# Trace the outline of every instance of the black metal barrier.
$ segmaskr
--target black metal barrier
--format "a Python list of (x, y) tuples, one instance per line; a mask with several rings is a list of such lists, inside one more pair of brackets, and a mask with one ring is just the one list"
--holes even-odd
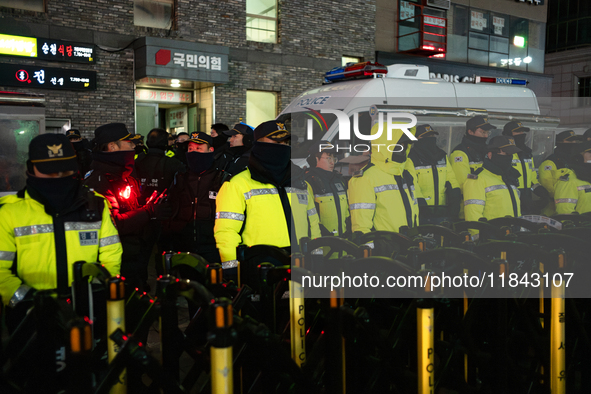
[[(126, 291), (122, 278), (111, 278), (99, 264), (76, 263), (72, 299), (59, 299), (52, 291), (38, 291), (29, 303), (32, 307), (0, 349), (0, 388), (1, 392), (136, 393), (321, 393), (551, 393), (591, 393), (591, 385), (585, 375), (589, 368), (591, 308), (581, 289), (570, 289), (562, 279), (570, 271), (583, 276), (588, 270), (587, 246), (591, 236), (590, 215), (562, 215), (561, 228), (518, 218), (501, 218), (488, 221), (430, 224), (405, 230), (405, 234), (382, 232), (355, 235), (349, 240), (332, 237), (301, 240), (300, 253), (290, 255), (286, 249), (265, 245), (238, 248), (238, 277), (227, 278), (220, 266), (191, 253), (167, 252), (163, 254), (163, 276), (159, 277), (155, 296)], [(342, 284), (315, 289), (311, 278), (359, 276), (364, 275), (421, 278), (421, 286), (355, 289)], [(436, 282), (445, 275), (456, 278), (471, 276), (480, 278), (483, 285), (452, 287)], [(147, 334), (151, 326), (158, 327), (160, 350), (157, 357), (146, 346)], [(184, 329), (179, 328), (179, 296), (190, 304), (189, 324)], [(508, 285), (536, 275), (543, 280), (544, 287)], [(89, 285), (89, 277), (97, 278), (102, 285)]]

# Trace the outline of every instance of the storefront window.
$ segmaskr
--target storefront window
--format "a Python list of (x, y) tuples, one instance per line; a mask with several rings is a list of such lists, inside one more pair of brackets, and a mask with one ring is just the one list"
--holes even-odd
[(257, 91), (247, 90), (246, 117), (246, 123), (254, 127), (266, 121), (275, 119), (277, 116), (277, 95), (275, 92)]
[(134, 24), (137, 26), (141, 26), (165, 29), (172, 29), (174, 22), (174, 16), (175, 0), (134, 0)]

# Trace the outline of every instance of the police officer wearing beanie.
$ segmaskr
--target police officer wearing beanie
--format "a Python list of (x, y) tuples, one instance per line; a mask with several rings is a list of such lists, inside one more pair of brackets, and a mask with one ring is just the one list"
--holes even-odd
[(517, 121), (512, 121), (507, 123), (504, 127), (502, 134), (506, 136), (514, 139), (516, 145), (521, 151), (513, 155), (512, 165), (520, 172), (519, 185), (521, 204), (521, 210), (523, 215), (538, 213), (534, 205), (532, 192), (538, 187), (541, 186), (538, 182), (537, 175), (533, 161), (532, 149), (527, 146), (525, 141), (530, 128), (523, 126), (521, 122)]
[[(428, 124), (416, 126), (416, 135), (417, 139), (409, 153), (409, 158), (415, 170), (417, 181), (427, 205), (420, 209), (421, 217), (425, 219), (422, 223), (433, 220), (437, 222), (444, 218), (457, 219), (460, 211), (461, 193), (455, 174), (447, 158), (447, 153), (437, 146), (437, 132)], [(447, 206), (444, 212), (433, 212), (430, 207)]]
[[(460, 144), (453, 149), (449, 160), (456, 176), (456, 179), (462, 193), (464, 184), (468, 178), (468, 174), (472, 174), (483, 165), (483, 161), (487, 153), (487, 148), (486, 144), (490, 131), (497, 128), (488, 122), (488, 118), (484, 116), (476, 116), (466, 121), (466, 132)], [(460, 218), (463, 218), (463, 205), (461, 203)]]
[(141, 237), (145, 226), (153, 219), (170, 219), (171, 209), (169, 204), (157, 204), (153, 201), (145, 205), (140, 202), (141, 192), (139, 183), (132, 175), (134, 168), (134, 145), (133, 141), (137, 136), (129, 133), (125, 125), (121, 123), (112, 123), (101, 126), (95, 130), (92, 170), (85, 179), (85, 184), (107, 198), (110, 204), (112, 215), (120, 235), (123, 248), (123, 255), (121, 273), (130, 285), (140, 288), (144, 288), (147, 278), (147, 262), (141, 255), (142, 249), (152, 250), (154, 244), (147, 244)]
[[(382, 133), (372, 144), (371, 163), (350, 179), (348, 187), (349, 193), (349, 206), (353, 232), (368, 233), (372, 231), (382, 231), (399, 232), (405, 228), (411, 228), (419, 225), (419, 199), (424, 203), (420, 189), (413, 176), (414, 170), (410, 165), (407, 157), (409, 146), (413, 141), (399, 129), (394, 129), (392, 135), (392, 139), (388, 140), (387, 133)], [(376, 134), (380, 124), (375, 124), (371, 129), (372, 134)], [(387, 126), (383, 124), (381, 129), (386, 130)]]
[(71, 295), (69, 287), (73, 278), (73, 265), (75, 261), (100, 262), (113, 275), (118, 275), (120, 270), (122, 248), (117, 231), (111, 219), (107, 203), (104, 198), (79, 182), (76, 154), (68, 138), (61, 134), (43, 134), (30, 141), (26, 187), (0, 207), (0, 292), (3, 302), (14, 308), (23, 300), (30, 297), (33, 290), (57, 289), (60, 296)]
[(574, 144), (578, 144), (583, 141), (583, 137), (575, 134), (574, 130), (566, 130), (556, 135), (556, 145), (553, 153), (542, 162), (538, 170), (538, 176), (539, 182), (548, 192), (550, 199), (548, 203), (542, 210), (542, 214), (548, 216), (552, 216), (556, 214), (555, 200), (554, 196), (555, 186), (561, 176), (565, 175), (569, 167), (569, 162)]
[(227, 144), (228, 140), (228, 136), (224, 132), (229, 130), (228, 126), (222, 123), (216, 123), (211, 126), (210, 134), (212, 138), (214, 151), (216, 155), (225, 150), (228, 146)]
[(321, 232), (326, 235), (344, 236), (350, 228), (350, 217), (348, 205), (347, 190), (347, 184), (341, 174), (333, 170), (337, 161), (335, 147), (327, 141), (319, 141), (311, 146), (307, 160), (310, 166), (310, 170), (306, 173), (305, 179), (310, 185), (314, 194), (314, 199), (319, 217)]
[(260, 124), (254, 131), (254, 142), (247, 169), (233, 177), (229, 182), (225, 182), (219, 192), (216, 205), (215, 237), (224, 269), (237, 268), (236, 247), (240, 245), (251, 245), (263, 244), (298, 250), (299, 240), (303, 237), (316, 238), (320, 236), (317, 213), (311, 189), (304, 179), (304, 171), (291, 162), (291, 134), (285, 127), (283, 123), (272, 120)]
[(229, 137), (229, 147), (222, 152), (220, 156), (216, 154), (216, 167), (220, 170), (224, 172), (224, 181), (228, 180), (235, 175), (246, 169), (248, 164), (251, 150), (253, 144), (254, 132), (253, 128), (246, 124), (242, 123), (237, 123), (232, 130), (228, 130), (221, 132), (227, 137)]
[(90, 165), (92, 161), (92, 157), (91, 148), (90, 142), (86, 139), (82, 137), (80, 131), (77, 129), (71, 129), (66, 132), (66, 135), (72, 144), (76, 153), (79, 173), (83, 178), (90, 169)]
[(575, 212), (582, 213), (591, 212), (591, 140), (573, 146), (572, 152), (569, 162), (571, 168), (566, 168), (563, 174), (558, 180), (555, 187), (554, 200), (557, 214), (570, 214)]
[(183, 252), (190, 252), (198, 254), (205, 258), (209, 263), (220, 262), (220, 257), (216, 247), (216, 242), (214, 236), (214, 226), (216, 207), (216, 199), (221, 186), (223, 173), (215, 168), (213, 142), (212, 138), (205, 133), (193, 132), (188, 142), (188, 151), (186, 155), (189, 168), (187, 172), (177, 174), (174, 184), (169, 193), (169, 198), (172, 204), (174, 214), (172, 220), (165, 222), (164, 226), (167, 242), (167, 249)]
[(464, 204), (465, 220), (470, 221), (477, 221), (483, 217), (489, 220), (496, 218), (508, 216), (517, 217), (521, 216), (519, 192), (518, 188), (520, 172), (512, 166), (513, 155), (520, 152), (513, 138), (501, 135), (491, 139), (487, 148), (488, 152), (484, 160), (483, 166), (468, 176), (464, 186)]
[(167, 149), (167, 140), (168, 134), (164, 129), (154, 128), (147, 135), (147, 140), (148, 152), (139, 156), (135, 162), (135, 170), (141, 186), (141, 198), (140, 202), (143, 204), (151, 198), (156, 193), (154, 199), (170, 186), (177, 172), (184, 172), (186, 167), (182, 162), (175, 157), (167, 157), (165, 153)]

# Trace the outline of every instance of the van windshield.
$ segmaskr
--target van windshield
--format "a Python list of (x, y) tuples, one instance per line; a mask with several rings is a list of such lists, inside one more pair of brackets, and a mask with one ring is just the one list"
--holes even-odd
[[(279, 116), (276, 121), (284, 123), (287, 130), (292, 133), (292, 157), (296, 157), (300, 158), (308, 156), (308, 149), (313, 142), (320, 140), (331, 127), (336, 120), (336, 115), (332, 114), (321, 114), (318, 112), (307, 111), (303, 112), (286, 113)], [(308, 139), (308, 129), (310, 123), (312, 130), (312, 139)], [(297, 143), (295, 138), (293, 136), (297, 137)]]

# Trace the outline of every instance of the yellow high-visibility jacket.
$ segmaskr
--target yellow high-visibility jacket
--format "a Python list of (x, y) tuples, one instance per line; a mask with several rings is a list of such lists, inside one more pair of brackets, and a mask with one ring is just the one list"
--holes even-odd
[(342, 236), (346, 230), (346, 220), (349, 216), (349, 209), (347, 195), (347, 186), (344, 180), (340, 174), (335, 172), (330, 172), (317, 168), (313, 168), (306, 175), (306, 180), (310, 185), (314, 194), (314, 198), (319, 217), (320, 222), (325, 228), (336, 236)]
[(516, 170), (518, 170), (521, 176), (519, 178), (519, 189), (529, 188), (533, 188), (539, 183), (537, 173), (533, 162), (533, 158), (520, 159), (518, 153), (513, 154), (512, 165)]
[(466, 221), (478, 221), (482, 216), (489, 220), (496, 218), (508, 216), (518, 217), (521, 215), (520, 208), (520, 201), (518, 188), (514, 185), (509, 186), (503, 181), (501, 176), (493, 173), (485, 168), (482, 169), (468, 177), (464, 185), (464, 209)]
[[(435, 178), (432, 166), (421, 162), (415, 162), (413, 159), (413, 154), (408, 157), (413, 163), (416, 174), (416, 179), (427, 205), (446, 205), (446, 183), (449, 182), (452, 188), (459, 188), (456, 176), (446, 156), (438, 162), (436, 166), (437, 173)], [(437, 179), (437, 192), (435, 189), (435, 179)]]
[[(484, 153), (478, 149), (482, 147), (464, 137), (459, 145), (455, 147), (450, 155), (449, 160), (451, 166), (454, 171), (458, 184), (463, 196), (464, 190), (464, 185), (468, 178), (468, 175), (473, 174), (483, 165)], [(460, 220), (464, 218), (464, 206), (463, 201), (461, 203), (459, 216)]]
[(554, 200), (556, 208), (556, 213), (561, 214), (570, 214), (574, 212), (583, 213), (591, 211), (591, 185), (589, 182), (578, 179), (574, 171), (570, 169), (566, 169), (565, 174), (561, 176), (555, 186), (554, 196)]
[[(412, 163), (406, 160), (402, 164), (391, 160), (392, 153), (388, 151), (387, 146), (395, 144), (402, 137), (402, 131), (397, 129), (392, 131), (392, 140), (387, 140), (387, 133), (383, 132), (381, 136), (373, 141), (374, 147), (371, 158), (371, 163), (349, 180), (349, 206), (353, 232), (367, 233), (373, 230), (398, 232), (401, 226), (415, 227), (419, 225), (419, 210), (418, 199), (423, 197), (416, 181), (413, 176), (414, 170)], [(372, 129), (372, 134), (376, 133), (379, 126), (377, 123)], [(384, 124), (383, 131), (388, 128)]]
[(555, 187), (560, 177), (566, 174), (568, 170), (568, 168), (557, 165), (554, 159), (554, 154), (542, 162), (538, 171), (538, 176), (539, 182), (548, 192), (551, 199), (547, 206), (543, 208), (541, 213), (546, 216), (552, 216), (556, 214), (555, 197)]
[[(287, 223), (278, 190), (274, 185), (259, 182), (253, 179), (248, 168), (224, 183), (216, 198), (216, 217), (214, 231), (216, 242), (224, 269), (237, 267), (236, 252), (237, 246), (242, 245), (252, 246), (261, 244), (282, 247), (297, 247), (291, 244), (288, 227), (292, 223)], [(306, 182), (303, 189), (287, 186), (286, 190), (290, 203), (296, 236), (298, 241), (303, 237), (320, 238), (319, 220), (311, 188)]]
[[(5, 304), (13, 304), (21, 299), (30, 287), (39, 290), (57, 288), (56, 249), (56, 235), (54, 231), (54, 218), (45, 212), (45, 206), (31, 197), (28, 191), (24, 191), (24, 197), (17, 200), (11, 198), (10, 202), (0, 207), (0, 294)], [(69, 221), (69, 214), (64, 215), (64, 223), (68, 270), (68, 285), (73, 281), (73, 265), (76, 261), (99, 262), (104, 265), (112, 275), (118, 275), (120, 270), (122, 249), (118, 234), (110, 215), (108, 203), (103, 197), (95, 193), (96, 198), (103, 200), (102, 218), (97, 221)], [(12, 273), (13, 263), (16, 270)]]

